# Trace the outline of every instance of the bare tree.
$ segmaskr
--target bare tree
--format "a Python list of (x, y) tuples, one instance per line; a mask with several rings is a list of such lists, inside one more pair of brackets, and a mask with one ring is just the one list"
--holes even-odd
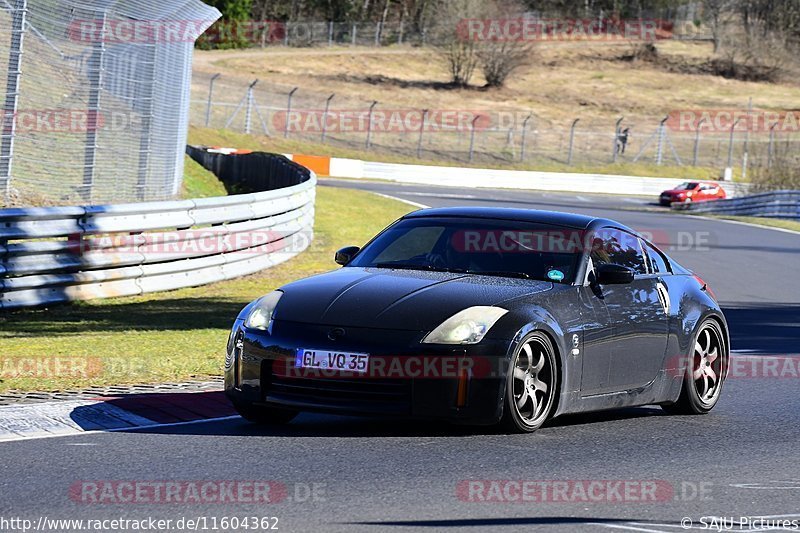
[(522, 20), (523, 8), (512, 0), (452, 0), (439, 6), (443, 13), (440, 17), (442, 33), (439, 40), (439, 47), (448, 65), (452, 83), (458, 86), (467, 86), (476, 69), (480, 67), (485, 77), (487, 87), (501, 87), (510, 75), (516, 70), (529, 63), (532, 57), (533, 43), (525, 40), (522, 34), (507, 34), (488, 29), (507, 26), (503, 23), (513, 18)]
[(713, 45), (713, 49), (714, 53), (718, 53), (721, 47), (724, 34), (724, 28), (727, 19), (732, 13), (737, 0), (703, 0), (703, 9), (706, 20), (712, 33)]
[(478, 65), (478, 41), (467, 36), (464, 31), (464, 22), (473, 19), (480, 19), (485, 12), (482, 0), (453, 0), (440, 5), (441, 13), (439, 19), (438, 34), (436, 38), (436, 46), (448, 65), (451, 81), (455, 86), (464, 87), (468, 85)]
[(488, 87), (499, 87), (503, 86), (507, 78), (516, 70), (531, 63), (534, 49), (532, 43), (518, 40), (503, 40), (501, 41), (489, 41), (482, 44), (477, 54), (480, 61), (483, 73)]
[[(499, 87), (503, 86), (507, 78), (516, 70), (529, 64), (533, 56), (534, 42), (535, 35), (528, 35), (522, 31), (514, 33), (509, 30), (507, 34), (495, 32), (487, 32), (480, 44), (477, 55), (488, 87)], [(524, 24), (525, 18), (524, 7), (515, 0), (490, 0), (484, 3), (484, 8), (492, 13), (502, 21), (513, 21), (520, 29)]]

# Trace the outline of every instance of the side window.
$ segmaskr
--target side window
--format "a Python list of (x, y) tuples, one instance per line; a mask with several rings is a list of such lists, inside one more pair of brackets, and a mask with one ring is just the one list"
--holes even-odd
[(602, 263), (613, 263), (632, 268), (636, 274), (646, 274), (647, 270), (644, 255), (639, 238), (620, 230), (609, 228), (602, 228), (595, 233), (592, 242), (591, 258), (594, 265), (598, 265)]
[(646, 252), (651, 273), (658, 274), (666, 274), (671, 273), (670, 267), (668, 265), (662, 254), (657, 251), (653, 246), (645, 242), (644, 245)]

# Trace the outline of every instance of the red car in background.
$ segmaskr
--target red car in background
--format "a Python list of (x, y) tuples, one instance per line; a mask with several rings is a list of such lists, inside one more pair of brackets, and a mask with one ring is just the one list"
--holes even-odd
[(664, 191), (660, 194), (660, 205), (668, 205), (675, 202), (682, 203), (716, 200), (726, 198), (726, 194), (723, 188), (717, 182), (710, 182), (692, 181), (683, 183), (673, 189)]

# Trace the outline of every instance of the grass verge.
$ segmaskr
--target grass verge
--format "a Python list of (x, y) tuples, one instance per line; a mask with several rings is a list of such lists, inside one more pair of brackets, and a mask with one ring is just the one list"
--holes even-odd
[[(221, 375), (226, 339), (234, 317), (247, 302), (287, 282), (336, 268), (332, 258), (335, 250), (349, 244), (362, 244), (387, 224), (411, 209), (407, 204), (360, 191), (318, 187), (316, 208), (315, 239), (309, 250), (278, 266), (247, 277), (205, 286), (135, 297), (80, 302), (46, 309), (26, 310), (0, 315), (0, 392), (11, 390), (57, 390), (98, 385), (174, 381)], [(342, 216), (341, 205), (348, 205), (347, 216)]]
[(188, 156), (185, 156), (184, 175), (181, 192), (181, 197), (189, 199), (222, 196), (228, 195), (221, 181), (211, 172), (207, 170)]

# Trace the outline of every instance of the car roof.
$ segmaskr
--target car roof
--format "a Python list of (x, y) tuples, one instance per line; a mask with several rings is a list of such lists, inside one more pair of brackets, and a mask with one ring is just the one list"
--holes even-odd
[(446, 207), (421, 209), (407, 214), (403, 218), (447, 217), (460, 218), (474, 218), (519, 221), (537, 223), (542, 223), (577, 229), (591, 229), (606, 226), (612, 226), (632, 232), (634, 231), (620, 223), (607, 219), (571, 213), (531, 209), (496, 207)]

